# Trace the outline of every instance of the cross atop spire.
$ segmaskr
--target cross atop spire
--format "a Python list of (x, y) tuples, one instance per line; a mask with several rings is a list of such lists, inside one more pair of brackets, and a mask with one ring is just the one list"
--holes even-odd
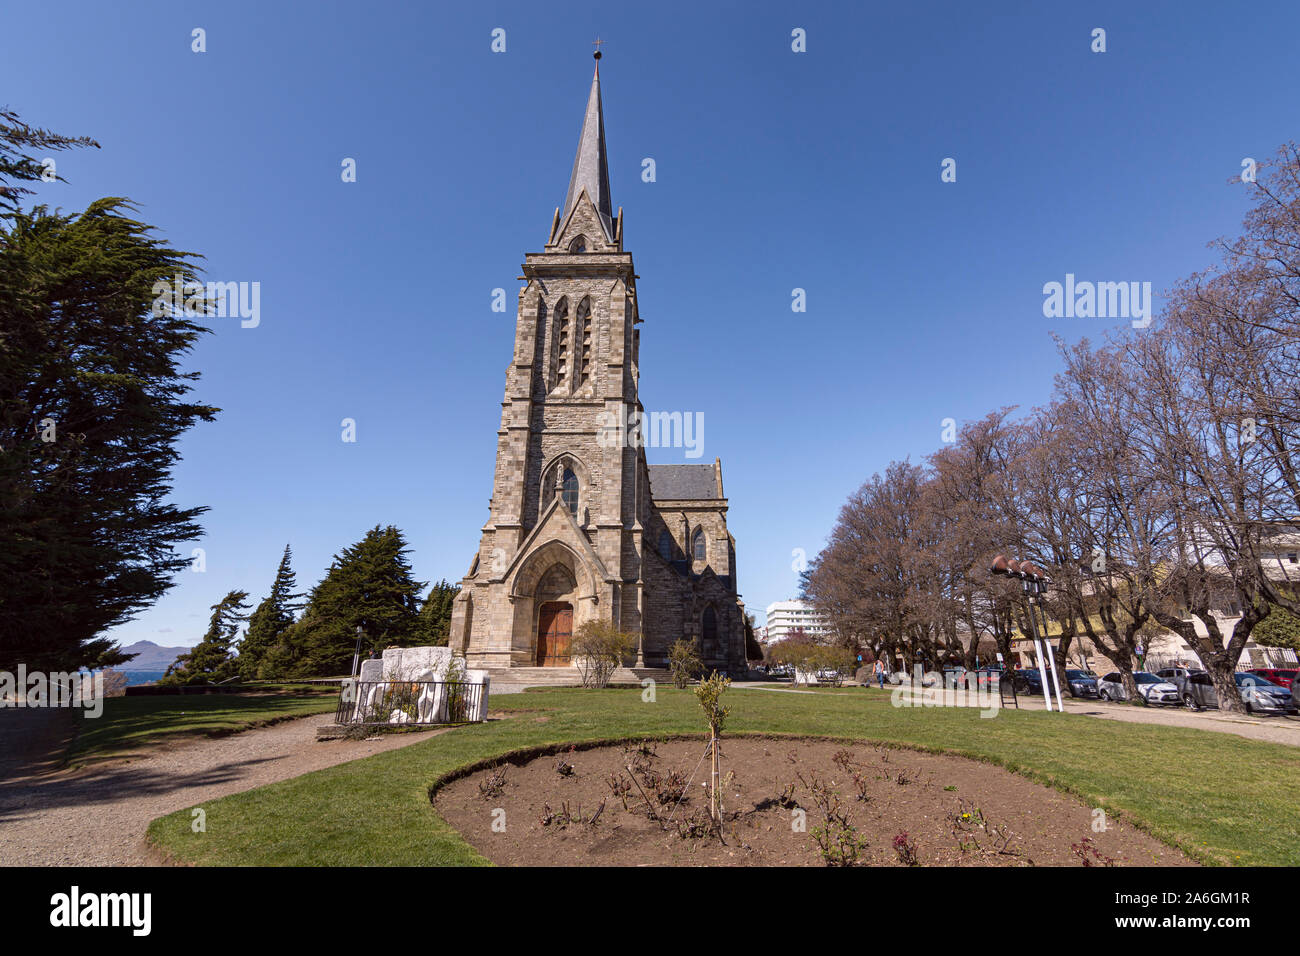
[[(608, 239), (613, 242), (613, 210), (610, 192), (600, 85), (598, 61), (591, 87), (568, 191), (561, 214), (561, 219), (569, 214), (583, 189), (595, 206)], [(594, 57), (599, 61), (600, 52), (598, 47)]]

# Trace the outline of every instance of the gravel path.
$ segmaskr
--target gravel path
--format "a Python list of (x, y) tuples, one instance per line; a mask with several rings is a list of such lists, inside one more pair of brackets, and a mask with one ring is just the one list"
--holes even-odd
[[(1272, 716), (1258, 717), (1214, 711), (1193, 712), (1182, 707), (1158, 706), (1139, 707), (1120, 703), (1110, 703), (1092, 699), (1077, 699), (1066, 697), (1063, 701), (1066, 713), (1080, 714), (1100, 719), (1183, 727), (1234, 734), (1254, 740), (1300, 746), (1300, 718), (1289, 716)], [(1045, 711), (1042, 695), (1023, 695), (1019, 696), (1020, 709)], [(870, 687), (868, 693), (882, 693), (877, 688)], [(891, 688), (883, 692), (890, 694)]]
[(146, 825), (159, 816), (207, 801), (366, 756), (411, 745), (443, 731), (394, 734), (370, 741), (315, 741), (315, 729), (328, 719), (320, 714), (219, 738), (198, 737), (147, 750), (135, 758), (116, 760), (73, 771), (50, 770), (40, 746), (17, 747), (19, 740), (58, 740), (69, 711), (8, 709), (0, 711), (0, 780), (0, 865), (138, 865), (150, 863), (144, 840)]
[[(1300, 746), (1300, 718), (1285, 716), (1258, 717), (1206, 711), (1194, 712), (1181, 707), (1137, 706), (1082, 699), (1064, 699), (1065, 713), (1075, 713), (1103, 719), (1193, 728), (1234, 734), (1247, 738), (1269, 742)], [(1045, 709), (1040, 698), (1026, 709)]]

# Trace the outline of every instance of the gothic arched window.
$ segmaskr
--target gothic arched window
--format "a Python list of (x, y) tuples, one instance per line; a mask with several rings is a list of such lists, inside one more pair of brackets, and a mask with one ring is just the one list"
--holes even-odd
[(555, 308), (552, 321), (552, 358), (551, 385), (552, 389), (565, 385), (568, 380), (569, 369), (568, 365), (570, 352), (569, 333), (569, 320), (567, 299), (562, 298)]
[(672, 560), (673, 543), (671, 534), (666, 529), (660, 532), (658, 543), (658, 551), (665, 560)]
[(571, 468), (565, 468), (562, 481), (562, 502), (572, 515), (577, 516), (579, 493), (579, 483), (576, 475)]
[(578, 352), (575, 361), (575, 384), (580, 387), (590, 380), (591, 367), (592, 343), (591, 302), (589, 298), (584, 298), (577, 308), (575, 319), (575, 335)]
[(693, 557), (695, 561), (704, 561), (706, 557), (706, 541), (704, 533), (702, 529), (697, 529), (693, 535), (692, 542)]
[(569, 246), (569, 252), (575, 254), (582, 254), (586, 252), (586, 242), (584, 236), (579, 235), (573, 239)]

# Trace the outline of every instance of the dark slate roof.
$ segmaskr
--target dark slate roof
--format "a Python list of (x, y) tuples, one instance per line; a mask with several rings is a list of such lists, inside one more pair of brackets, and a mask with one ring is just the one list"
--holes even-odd
[(661, 464), (648, 466), (652, 497), (657, 500), (712, 500), (718, 498), (715, 464)]
[(608, 240), (613, 241), (612, 204), (610, 192), (598, 67), (597, 65), (590, 92), (568, 191), (561, 215), (567, 217), (584, 187), (598, 212)]

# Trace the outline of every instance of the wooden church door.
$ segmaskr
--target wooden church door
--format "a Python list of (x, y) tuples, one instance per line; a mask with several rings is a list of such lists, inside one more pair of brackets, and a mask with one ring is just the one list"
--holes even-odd
[(538, 625), (537, 652), (536, 666), (561, 667), (570, 666), (570, 652), (569, 647), (572, 628), (572, 606), (565, 602), (546, 602), (540, 609)]

